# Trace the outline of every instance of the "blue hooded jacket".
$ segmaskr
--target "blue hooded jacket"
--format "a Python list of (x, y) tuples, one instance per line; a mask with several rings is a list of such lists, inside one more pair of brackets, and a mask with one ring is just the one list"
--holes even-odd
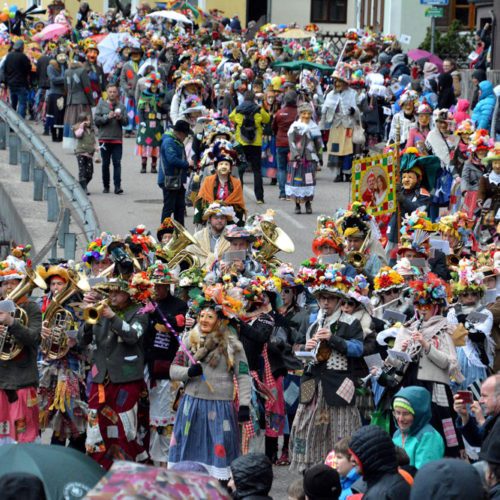
[(162, 187), (165, 180), (165, 176), (173, 176), (181, 173), (181, 177), (182, 183), (185, 183), (187, 179), (187, 173), (189, 166), (186, 156), (184, 145), (175, 135), (171, 130), (162, 136), (160, 153), (161, 151), (161, 165), (158, 174), (158, 185)]
[(481, 95), (478, 102), (473, 111), (471, 118), (477, 129), (485, 129), (489, 131), (491, 125), (492, 115), (496, 102), (496, 98), (493, 91), (493, 84), (486, 80), (479, 83), (479, 87), (481, 91)]
[(418, 469), (427, 463), (436, 460), (441, 459), (444, 455), (445, 448), (443, 438), (430, 424), (431, 416), (431, 396), (428, 390), (424, 388), (415, 386), (409, 386), (399, 391), (394, 398), (403, 398), (407, 400), (414, 411), (414, 420), (410, 428), (402, 433), (399, 429), (394, 433), (393, 438), (394, 444), (404, 449), (410, 458), (410, 464)]

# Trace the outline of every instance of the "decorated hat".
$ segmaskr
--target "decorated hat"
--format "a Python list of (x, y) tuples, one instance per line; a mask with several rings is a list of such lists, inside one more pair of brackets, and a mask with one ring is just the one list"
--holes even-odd
[(449, 287), (436, 274), (429, 272), (417, 280), (410, 282), (410, 292), (416, 305), (423, 305), (434, 304), (443, 307), (447, 306), (450, 298)]
[(394, 342), (400, 330), (401, 323), (397, 323), (391, 327), (381, 331), (378, 333), (376, 339), (378, 344), (382, 346), (389, 346), (394, 345)]
[(299, 270), (297, 274), (297, 278), (301, 280), (307, 287), (311, 286), (313, 282), (323, 275), (327, 265), (320, 263), (318, 259), (315, 257), (308, 260), (303, 261)]
[(90, 50), (94, 50), (98, 52), (99, 54), (99, 49), (97, 44), (95, 41), (88, 38), (88, 39), (85, 40), (84, 45), (85, 53), (86, 53)]
[(410, 147), (404, 150), (401, 155), (400, 168), (401, 174), (412, 171), (417, 175), (417, 179), (421, 181), (423, 187), (430, 191), (435, 188), (437, 174), (441, 167), (441, 163), (438, 157), (433, 155), (421, 156), (417, 149), (418, 148)]
[(466, 212), (459, 211), (448, 215), (442, 216), (438, 222), (438, 230), (445, 235), (452, 235), (463, 243), (467, 243), (471, 235), (474, 222)]
[(293, 268), (290, 264), (282, 263), (279, 267), (274, 270), (274, 276), (280, 279), (282, 288), (295, 288), (303, 289), (303, 283), (301, 279), (295, 276), (295, 273)]
[(145, 84), (146, 88), (150, 88), (152, 85), (156, 85), (161, 88), (163, 85), (161, 78), (161, 76), (159, 72), (150, 72), (146, 77), (146, 79)]
[(330, 264), (325, 267), (323, 274), (317, 277), (311, 285), (310, 290), (315, 298), (322, 294), (330, 294), (345, 298), (347, 298), (349, 289), (351, 284), (348, 278), (343, 274), (345, 266), (341, 264)]
[(374, 294), (377, 295), (383, 291), (395, 288), (398, 289), (404, 287), (404, 280), (402, 276), (396, 271), (392, 268), (387, 266), (383, 266), (376, 275), (374, 279)]
[(428, 103), (424, 102), (420, 104), (419, 104), (416, 112), (417, 116), (419, 114), (427, 114), (431, 115), (433, 111), (432, 112), (432, 108)]
[(150, 280), (155, 284), (168, 284), (177, 283), (178, 279), (173, 275), (166, 264), (162, 262), (158, 261), (147, 269), (147, 274)]
[(225, 216), (228, 222), (233, 222), (237, 221), (236, 215), (233, 206), (226, 206), (223, 202), (215, 201), (208, 206), (205, 211), (203, 215), (203, 220), (205, 221), (209, 219), (213, 215)]
[(402, 92), (402, 93), (399, 98), (398, 103), (401, 107), (410, 102), (416, 105), (418, 101), (418, 94), (416, 91), (407, 89)]
[(252, 234), (248, 228), (244, 227), (239, 227), (235, 225), (228, 228), (228, 232), (223, 236), (229, 241), (236, 239), (244, 239), (250, 242), (255, 241), (256, 237)]
[(369, 296), (368, 297), (370, 285), (365, 276), (361, 274), (357, 274), (354, 278), (348, 291), (348, 296), (356, 301), (360, 303), (364, 306), (369, 310), (371, 310), (372, 306)]
[(357, 201), (351, 203), (348, 207), (348, 209), (341, 218), (341, 225), (343, 236), (346, 238), (350, 237), (363, 238), (365, 237), (370, 229), (373, 218), (369, 213), (369, 210), (366, 203)]
[(49, 284), (50, 279), (56, 276), (67, 282), (70, 280), (67, 269), (61, 265), (51, 265), (47, 268), (39, 265), (36, 269), (37, 273)]
[(89, 267), (92, 260), (99, 261), (104, 260), (107, 255), (107, 246), (113, 242), (113, 235), (108, 232), (103, 232), (100, 237), (93, 240), (88, 244), (85, 252), (82, 257), (82, 261), (86, 263)]
[(168, 233), (173, 233), (175, 228), (171, 217), (166, 217), (163, 221), (161, 225), (157, 230), (157, 237), (158, 241), (161, 241), (163, 234)]
[(129, 282), (120, 278), (113, 277), (104, 282), (101, 282), (92, 288), (97, 292), (101, 290), (105, 292), (119, 291), (123, 291), (129, 293)]
[(435, 109), (433, 112), (433, 118), (435, 122), (442, 121), (447, 121), (445, 122), (453, 121), (453, 114), (447, 109)]
[(317, 220), (317, 227), (316, 236), (312, 243), (312, 249), (315, 255), (321, 255), (320, 247), (327, 245), (335, 249), (340, 255), (344, 255), (344, 240), (342, 236), (339, 232), (334, 219), (324, 215), (320, 215)]
[(135, 273), (129, 278), (128, 285), (128, 292), (133, 300), (136, 302), (146, 303), (148, 300), (152, 299), (154, 292), (154, 284), (157, 282), (150, 278), (149, 268), (148, 272), (142, 271)]
[(493, 141), (488, 134), (488, 131), (484, 129), (477, 129), (471, 137), (467, 150), (472, 153), (480, 149), (487, 150), (489, 151), (494, 145)]
[(4, 281), (17, 280), (21, 280), (25, 276), (26, 262), (23, 260), (13, 256), (9, 255), (6, 260), (0, 262), (0, 282)]
[(206, 133), (205, 137), (204, 142), (211, 144), (217, 136), (224, 136), (226, 140), (231, 141), (233, 140), (233, 135), (232, 130), (230, 124), (226, 123), (227, 122), (213, 120), (206, 125)]
[(487, 165), (491, 162), (495, 160), (500, 160), (500, 142), (496, 142), (493, 147), (488, 153), (487, 155), (482, 161), (483, 164)]
[(464, 119), (460, 124), (459, 123), (455, 132), (456, 135), (472, 135), (475, 131), (476, 129), (474, 123), (471, 119)]
[(405, 256), (404, 258), (399, 259), (393, 269), (402, 276), (413, 276), (417, 277), (421, 275), (420, 270), (416, 266), (412, 266), (409, 260)]
[(182, 88), (186, 86), (187, 85), (198, 85), (202, 87), (204, 86), (203, 80), (201, 78), (195, 77), (192, 76), (188, 74), (184, 74), (181, 80), (178, 84), (178, 88)]
[(201, 289), (205, 284), (205, 278), (207, 271), (200, 267), (194, 267), (185, 271), (180, 274), (179, 285), (181, 287), (196, 287)]
[(201, 98), (197, 95), (189, 95), (183, 102), (180, 107), (180, 114), (189, 114), (198, 112), (203, 114), (206, 110), (205, 106), (204, 106)]
[(342, 81), (348, 84), (350, 83), (350, 67), (349, 63), (339, 62), (336, 66), (331, 76), (332, 79), (337, 79)]
[(468, 292), (472, 292), (476, 294), (481, 298), (484, 294), (486, 287), (483, 283), (484, 277), (482, 273), (474, 269), (471, 262), (466, 259), (460, 259), (458, 270), (452, 274), (453, 281), (452, 282), (452, 294), (454, 299)]

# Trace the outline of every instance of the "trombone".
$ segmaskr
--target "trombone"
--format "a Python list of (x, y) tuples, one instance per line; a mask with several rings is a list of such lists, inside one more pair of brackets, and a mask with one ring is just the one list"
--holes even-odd
[(364, 253), (370, 241), (371, 235), (371, 228), (367, 233), (361, 247), (360, 247), (359, 251), (352, 251), (347, 254), (346, 258), (346, 262), (352, 266), (358, 271), (364, 269), (367, 263), (367, 259)]

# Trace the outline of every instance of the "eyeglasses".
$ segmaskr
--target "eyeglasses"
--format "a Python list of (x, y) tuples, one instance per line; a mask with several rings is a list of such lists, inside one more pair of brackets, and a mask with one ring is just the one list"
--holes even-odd
[(417, 309), (428, 310), (432, 309), (435, 306), (432, 304), (416, 304), (416, 307)]
[(323, 296), (319, 296), (318, 300), (327, 301), (337, 301), (338, 299), (339, 298), (333, 295), (321, 295)]
[(406, 418), (413, 416), (410, 412), (406, 411), (393, 410), (392, 413), (395, 417)]
[(341, 305), (346, 305), (352, 307), (356, 306), (357, 305), (356, 301), (352, 300), (347, 301), (345, 300), (341, 302)]
[(290, 288), (284, 288), (286, 289), (282, 289), (282, 293), (285, 294), (290, 294), (294, 291)]

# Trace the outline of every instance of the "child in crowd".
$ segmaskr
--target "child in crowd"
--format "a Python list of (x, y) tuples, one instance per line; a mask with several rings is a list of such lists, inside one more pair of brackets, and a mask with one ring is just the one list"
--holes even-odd
[(288, 500), (305, 500), (305, 494), (303, 486), (303, 478), (299, 478), (292, 482), (289, 486), (287, 492), (288, 496)]
[[(349, 451), (348, 445), (351, 437), (349, 436), (342, 439), (335, 444), (331, 455), (335, 454), (335, 467), (340, 477), (340, 481), (342, 490), (338, 500), (345, 500), (348, 496), (353, 494), (351, 487), (360, 477), (350, 460), (351, 453)], [(333, 466), (327, 458), (327, 465)]]
[(77, 145), (75, 150), (78, 166), (78, 181), (88, 196), (89, 193), (87, 187), (93, 176), (93, 153), (98, 151), (94, 128), (92, 124), (92, 120), (91, 115), (84, 113), (78, 114), (78, 121), (73, 127), (73, 133), (77, 140)]

